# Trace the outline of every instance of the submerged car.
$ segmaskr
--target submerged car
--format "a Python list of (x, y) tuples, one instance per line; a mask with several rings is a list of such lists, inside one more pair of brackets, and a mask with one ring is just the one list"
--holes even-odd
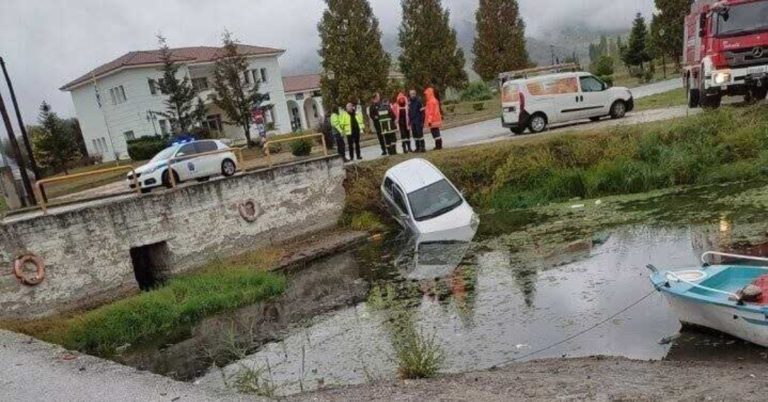
[(408, 246), (404, 248), (404, 252), (398, 257), (400, 263), (398, 265), (406, 267), (406, 278), (413, 280), (424, 280), (448, 277), (460, 266), (471, 246), (474, 237), (477, 231), (477, 225), (471, 225), (449, 229), (449, 230), (416, 235), (410, 238)]
[[(168, 164), (172, 161), (171, 173), (173, 172), (175, 184), (190, 180), (204, 181), (219, 175), (227, 177), (234, 175), (238, 169), (234, 152), (223, 152), (210, 154), (210, 152), (231, 150), (227, 145), (218, 140), (201, 140), (172, 145), (160, 152), (146, 164), (135, 169), (138, 184), (142, 192), (148, 192), (159, 186), (172, 187)], [(134, 190), (133, 172), (127, 175), (128, 186)]]
[(479, 220), (472, 208), (466, 201), (461, 193), (436, 167), (426, 160), (417, 158), (398, 164), (386, 172), (381, 188), (383, 198), (395, 220), (406, 229), (416, 234), (425, 234), (445, 231), (466, 226), (477, 228)]

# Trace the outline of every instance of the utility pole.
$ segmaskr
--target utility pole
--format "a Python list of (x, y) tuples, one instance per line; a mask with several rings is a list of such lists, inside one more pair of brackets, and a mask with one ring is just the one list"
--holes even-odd
[[(11, 146), (14, 152), (16, 160), (27, 197), (31, 204), (36, 205), (35, 195), (30, 181), (27, 172), (23, 157), (18, 144), (4, 101), (0, 93), (0, 114), (4, 122)], [(22, 202), (23, 206), (27, 206), (26, 200), (22, 197)]]
[(2, 57), (0, 55), (0, 67), (2, 68), (12, 102), (14, 107), (17, 120), (28, 156), (30, 160), (30, 164), (36, 180), (41, 180), (42, 178), (40, 170), (35, 160), (29, 137), (24, 123), (22, 118), (13, 87), (7, 69), (6, 65)]

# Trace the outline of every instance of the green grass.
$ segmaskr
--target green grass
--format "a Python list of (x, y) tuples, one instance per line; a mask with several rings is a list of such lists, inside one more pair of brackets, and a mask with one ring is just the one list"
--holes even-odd
[[(768, 176), (768, 105), (735, 108), (727, 107), (685, 118), (631, 126), (620, 126), (585, 132), (533, 137), (429, 153), (424, 156), (437, 166), (464, 192), (475, 207), (483, 209), (501, 209), (524, 208), (566, 200), (576, 197), (591, 198), (609, 195), (636, 193), (682, 185), (702, 185), (760, 178)], [(346, 213), (353, 217), (368, 210), (387, 216), (378, 193), (378, 187), (386, 169), (409, 157), (399, 156), (350, 168), (346, 184), (347, 194)]]
[(209, 266), (200, 272), (170, 279), (164, 287), (137, 295), (70, 318), (56, 318), (30, 323), (19, 323), (5, 326), (75, 350), (105, 356), (113, 355), (116, 349), (123, 345), (134, 345), (143, 341), (170, 336), (181, 329), (191, 326), (208, 316), (272, 298), (282, 293), (286, 285), (285, 277), (246, 266), (226, 267), (220, 263)]
[(635, 110), (639, 111), (677, 106), (686, 105), (687, 101), (685, 90), (682, 88), (670, 91), (635, 100)]

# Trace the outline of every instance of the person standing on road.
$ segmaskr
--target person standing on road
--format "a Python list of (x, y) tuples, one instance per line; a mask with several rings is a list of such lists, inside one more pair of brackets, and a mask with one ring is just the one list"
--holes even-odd
[(398, 94), (395, 105), (395, 113), (396, 123), (400, 133), (403, 151), (403, 153), (408, 153), (412, 151), (411, 142), (410, 121), (408, 100), (404, 93), (402, 92)]
[(435, 95), (434, 88), (428, 87), (424, 93), (426, 101), (425, 114), (426, 123), (430, 130), (435, 142), (435, 150), (441, 150), (443, 146), (443, 141), (441, 137), (442, 117), (440, 110), (440, 104)]
[(375, 93), (372, 99), (372, 103), (369, 108), (368, 113), (369, 117), (372, 122), (374, 130), (376, 134), (382, 151), (381, 155), (385, 156), (388, 154), (380, 120), (381, 101), (381, 97), (379, 93)]
[(426, 146), (424, 138), (424, 108), (421, 101), (417, 95), (417, 91), (412, 89), (409, 93), (410, 97), (409, 102), (409, 113), (411, 129), (411, 132), (414, 139), (417, 153), (422, 153), (426, 152)]
[(348, 138), (349, 152), (350, 160), (354, 160), (356, 155), (358, 160), (362, 160), (360, 145), (360, 138), (364, 124), (363, 116), (362, 112), (358, 111), (356, 105), (351, 102), (346, 105), (346, 111), (341, 113), (340, 120), (340, 131)]
[(341, 118), (340, 113), (341, 107), (335, 107), (330, 117), (330, 124), (333, 136), (335, 140), (338, 154), (343, 158), (344, 162), (350, 161), (346, 158), (346, 150), (344, 136), (340, 125), (341, 123)]

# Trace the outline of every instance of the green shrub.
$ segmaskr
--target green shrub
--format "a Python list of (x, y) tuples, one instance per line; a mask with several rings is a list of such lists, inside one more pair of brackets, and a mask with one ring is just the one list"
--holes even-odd
[(168, 147), (169, 141), (169, 137), (159, 136), (148, 136), (142, 137), (133, 140), (127, 141), (127, 150), (130, 158), (135, 161), (142, 161), (150, 159), (164, 149)]
[(485, 103), (481, 102), (477, 102), (479, 103), (474, 103), (472, 106), (474, 111), (481, 111), (485, 109)]
[(455, 113), (456, 109), (456, 105), (454, 104), (450, 104), (452, 105), (447, 105), (445, 108), (448, 113)]
[(294, 141), (290, 143), (291, 152), (293, 155), (298, 157), (311, 155), (313, 144), (311, 140), (305, 138)]
[(463, 90), (460, 95), (460, 99), (464, 102), (475, 102), (491, 100), (493, 98), (493, 94), (488, 84), (484, 82), (480, 81), (476, 81), (469, 84), (466, 89)]

